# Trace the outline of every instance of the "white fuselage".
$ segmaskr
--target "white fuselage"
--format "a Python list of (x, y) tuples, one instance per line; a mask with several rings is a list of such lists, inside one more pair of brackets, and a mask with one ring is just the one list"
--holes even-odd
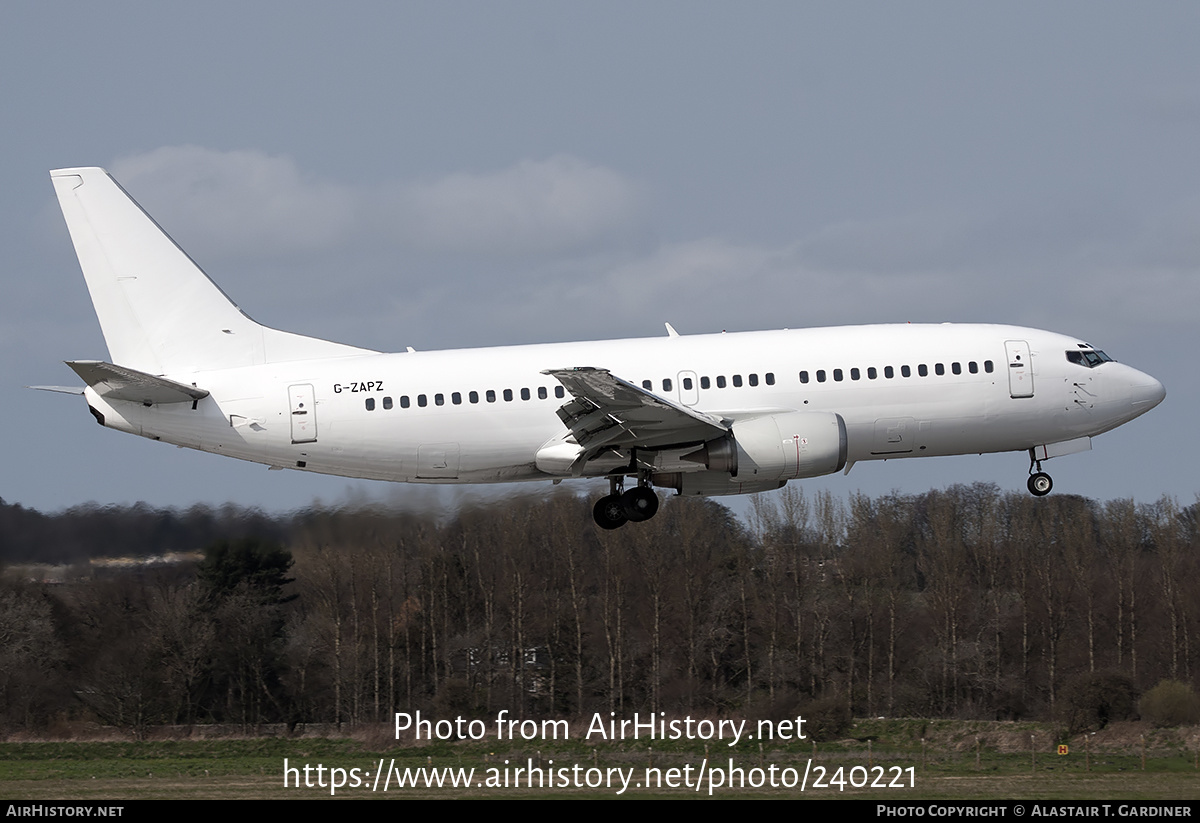
[(107, 426), (179, 445), (279, 467), (382, 480), (439, 483), (480, 483), (554, 479), (565, 474), (537, 459), (540, 448), (567, 431), (555, 411), (572, 398), (546, 369), (600, 367), (667, 400), (732, 422), (791, 411), (833, 412), (844, 418), (849, 461), (1023, 450), (1084, 439), (1108, 431), (1154, 407), (1164, 395), (1156, 379), (1115, 361), (1090, 367), (1068, 361), (1066, 353), (1085, 347), (1078, 339), (1050, 332), (1010, 326), (943, 324), (839, 327), (337, 357), (163, 376), (210, 392), (195, 404), (146, 405), (103, 398), (90, 387), (86, 396)]

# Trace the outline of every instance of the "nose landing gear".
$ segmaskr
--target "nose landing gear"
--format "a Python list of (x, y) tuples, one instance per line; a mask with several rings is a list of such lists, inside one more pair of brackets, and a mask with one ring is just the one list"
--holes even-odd
[(1031, 448), (1030, 453), (1030, 475), (1027, 482), (1027, 487), (1030, 493), (1037, 497), (1041, 497), (1049, 494), (1053, 487), (1053, 483), (1052, 479), (1048, 474), (1041, 471), (1041, 461), (1036, 459)]

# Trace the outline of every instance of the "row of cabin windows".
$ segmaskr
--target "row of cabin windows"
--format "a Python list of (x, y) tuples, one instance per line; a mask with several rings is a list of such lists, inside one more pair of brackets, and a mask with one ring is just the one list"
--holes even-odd
[[(832, 369), (832, 378), (834, 382), (841, 382), (846, 378), (843, 369)], [(919, 364), (916, 368), (918, 377), (928, 377), (930, 368), (925, 364)], [(894, 366), (885, 366), (882, 375), (887, 379), (892, 379), (897, 375)], [(955, 375), (963, 374), (963, 364), (954, 361), (950, 366), (950, 372)], [(971, 374), (979, 374), (979, 364), (975, 361), (968, 361), (966, 370)], [(815, 370), (816, 381), (820, 383), (826, 382), (829, 376), (825, 370)], [(856, 381), (861, 379), (863, 373), (857, 368), (851, 368), (848, 373), (851, 380)], [(934, 374), (940, 376), (946, 374), (946, 366), (942, 363), (936, 363), (933, 368)], [(867, 379), (874, 380), (879, 377), (879, 371), (874, 367), (866, 368)], [(908, 365), (902, 365), (899, 370), (901, 376), (907, 378), (912, 376), (912, 368)], [(983, 363), (984, 373), (994, 373), (994, 362), (986, 359)], [(801, 370), (799, 377), (801, 384), (810, 383), (810, 372)]]
[[(753, 373), (746, 376), (745, 382), (742, 375), (738, 374), (732, 375), (727, 382), (726, 376), (722, 375), (715, 376), (715, 386), (719, 388), (725, 388), (730, 384), (734, 387), (742, 387), (745, 383), (754, 388), (760, 384), (759, 374)], [(709, 389), (714, 385), (714, 380), (707, 376), (700, 376), (698, 386), (702, 389)], [(682, 390), (691, 391), (694, 387), (694, 382), (692, 377), (685, 377), (680, 380)], [(773, 373), (765, 373), (762, 378), (762, 382), (769, 386), (775, 385), (775, 377)], [(662, 383), (662, 391), (673, 391), (673, 382), (671, 378), (663, 378)], [(653, 380), (642, 380), (642, 388), (653, 391)]]
[[(453, 392), (448, 396), (452, 405), (463, 405), (464, 398), (462, 392)], [(470, 404), (479, 404), (481, 396), (478, 391), (469, 391), (465, 397)], [(482, 395), (488, 404), (497, 402), (498, 396), (496, 390), (488, 390)], [(416, 406), (423, 408), (429, 406), (429, 396), (420, 393), (416, 398)], [(545, 386), (536, 388), (537, 399), (548, 399), (551, 391)], [(446, 402), (446, 394), (436, 393), (433, 397), (433, 405), (442, 407)], [(513, 389), (504, 389), (500, 394), (507, 403), (513, 401), (515, 396)], [(532, 399), (534, 393), (528, 388), (519, 389), (520, 398), (527, 401)], [(399, 397), (399, 407), (407, 409), (412, 405), (410, 397), (405, 395)], [(382, 399), (382, 409), (389, 410), (393, 408), (393, 398), (385, 395)], [(560, 385), (553, 388), (554, 398), (565, 399), (565, 388)], [(366, 398), (365, 407), (368, 412), (376, 409), (376, 398)]]
[[(744, 381), (742, 375), (736, 374), (729, 378), (733, 387), (741, 387), (745, 383), (752, 387), (760, 384), (759, 374), (748, 374)], [(449, 400), (454, 405), (462, 405), (464, 396), (459, 392), (452, 392)], [(485, 401), (490, 403), (497, 402), (497, 391), (488, 389), (484, 394)], [(467, 392), (468, 403), (475, 404), (480, 403), (480, 394), (475, 391)], [(684, 390), (692, 390), (694, 385), (693, 377), (685, 377), (680, 382)], [(564, 386), (558, 385), (553, 388), (554, 398), (562, 399), (566, 397)], [(547, 387), (537, 387), (536, 392), (538, 399), (548, 399), (550, 391)], [(699, 378), (700, 389), (709, 389), (713, 383), (707, 375)], [(534, 393), (528, 388), (519, 389), (520, 398), (527, 401), (532, 399)], [(421, 408), (428, 406), (428, 395), (416, 395), (416, 405)], [(433, 402), (435, 406), (444, 406), (446, 398), (444, 394), (433, 394)], [(725, 388), (729, 384), (725, 376), (720, 375), (715, 378), (716, 388)], [(673, 379), (664, 377), (662, 384), (662, 391), (673, 391)], [(504, 401), (509, 402), (514, 400), (514, 390), (506, 389), (501, 392)], [(385, 396), (382, 400), (382, 409), (393, 409), (393, 397)], [(773, 373), (766, 373), (761, 379), (768, 386), (775, 384), (775, 377)], [(408, 408), (412, 405), (409, 396), (401, 396), (399, 402), (400, 408)], [(366, 398), (365, 403), (366, 410), (373, 411), (376, 407), (375, 398)], [(642, 387), (648, 390), (653, 390), (653, 380), (642, 380)]]
[[(721, 374), (712, 379), (708, 376), (701, 376), (698, 383), (701, 389), (734, 387), (739, 388), (746, 384), (752, 388), (761, 384), (758, 373), (751, 373), (744, 378), (740, 373), (727, 377)], [(694, 384), (693, 377), (683, 377), (680, 382), (683, 390), (692, 391)], [(487, 390), (483, 395), (487, 403), (495, 403), (498, 399), (496, 390)], [(836, 382), (844, 381), (846, 375), (842, 369), (832, 369), (832, 379)], [(466, 394), (468, 402), (475, 405), (481, 401), (479, 392), (471, 391)], [(454, 405), (462, 405), (463, 393), (451, 392), (449, 401)], [(673, 379), (665, 377), (661, 382), (663, 392), (673, 391)], [(549, 399), (549, 390), (545, 386), (536, 388), (537, 399)], [(762, 375), (762, 382), (769, 386), (775, 385), (775, 375), (769, 372)], [(434, 406), (445, 406), (446, 395), (439, 393), (433, 395)], [(975, 361), (968, 361), (966, 370), (973, 375), (979, 373), (979, 364)], [(950, 364), (950, 373), (958, 375), (963, 373), (962, 363), (954, 362)], [(558, 385), (553, 388), (554, 398), (565, 399), (565, 387)], [(416, 405), (422, 408), (428, 406), (428, 395), (416, 395)], [(514, 401), (514, 390), (505, 388), (501, 394), (505, 402)], [(529, 388), (519, 389), (520, 400), (529, 401), (533, 395)], [(816, 382), (827, 382), (828, 375), (824, 369), (815, 371)], [(863, 377), (859, 368), (850, 368), (849, 377), (855, 382)], [(887, 365), (883, 370), (884, 378), (889, 379), (895, 378), (895, 368)], [(382, 400), (382, 409), (393, 409), (393, 397), (385, 396)], [(880, 374), (874, 366), (866, 370), (867, 378), (874, 381)], [(927, 364), (918, 364), (917, 373), (921, 378), (929, 375)], [(902, 377), (912, 377), (912, 370), (909, 365), (902, 365), (899, 370)], [(945, 364), (935, 363), (934, 372), (938, 376), (946, 374)], [(810, 373), (806, 370), (799, 372), (800, 383), (810, 383)], [(372, 412), (376, 407), (375, 398), (366, 398), (365, 409)], [(410, 396), (400, 396), (400, 408), (411, 407)], [(983, 364), (984, 371), (991, 374), (994, 370), (993, 361), (987, 359)], [(653, 380), (643, 380), (641, 386), (647, 390), (653, 390)]]

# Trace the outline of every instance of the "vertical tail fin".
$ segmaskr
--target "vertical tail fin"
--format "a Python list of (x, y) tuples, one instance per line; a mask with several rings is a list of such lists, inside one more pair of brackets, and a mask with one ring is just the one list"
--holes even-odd
[(271, 329), (256, 323), (240, 310), (105, 170), (96, 167), (52, 170), (51, 177), (113, 362), (149, 374), (183, 373), (285, 361), (366, 354), (368, 350)]

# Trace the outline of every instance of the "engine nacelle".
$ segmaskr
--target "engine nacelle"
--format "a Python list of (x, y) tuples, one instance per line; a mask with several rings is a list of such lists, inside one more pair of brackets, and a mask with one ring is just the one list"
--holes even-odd
[(734, 423), (731, 434), (705, 444), (701, 449), (683, 458), (701, 464), (713, 472), (726, 473), (743, 484), (820, 476), (840, 471), (846, 464), (848, 449), (847, 431), (843, 418), (834, 412), (789, 412), (738, 421)]

